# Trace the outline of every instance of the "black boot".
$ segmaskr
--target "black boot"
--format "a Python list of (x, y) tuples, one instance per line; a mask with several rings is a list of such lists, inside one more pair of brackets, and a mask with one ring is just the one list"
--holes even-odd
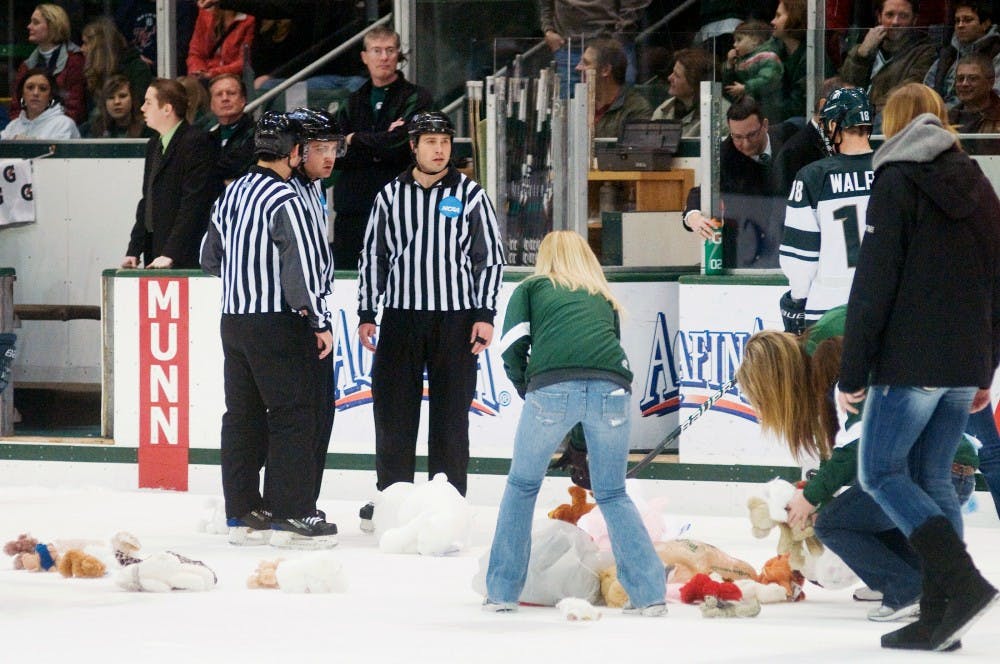
[(940, 603), (936, 601), (942, 593), (945, 597), (944, 610), (931, 633), (928, 644), (931, 650), (949, 650), (978, 618), (1000, 597), (996, 589), (979, 573), (967, 551), (964, 543), (958, 536), (948, 519), (942, 516), (936, 516), (926, 521), (911, 534), (910, 542), (923, 560), (925, 578), (931, 579), (940, 591), (934, 595), (935, 603), (931, 610), (940, 613)]
[[(881, 644), (882, 648), (921, 650), (931, 650), (931, 638), (934, 631), (941, 622), (945, 613), (947, 598), (943, 590), (936, 582), (934, 577), (927, 572), (926, 565), (922, 565), (922, 592), (920, 602), (920, 612), (918, 620), (908, 624), (901, 628), (885, 634), (881, 638)], [(961, 641), (956, 641), (949, 650), (961, 648)]]

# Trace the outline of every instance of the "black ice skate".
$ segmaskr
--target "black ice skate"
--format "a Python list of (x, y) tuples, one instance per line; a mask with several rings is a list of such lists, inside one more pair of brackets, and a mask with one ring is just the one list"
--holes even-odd
[(232, 517), (227, 519), (227, 525), (229, 529), (228, 538), (229, 543), (238, 546), (248, 546), (269, 544), (271, 534), (271, 513), (265, 509), (252, 510), (241, 517)]
[(375, 529), (373, 521), (374, 507), (374, 502), (369, 502), (361, 508), (359, 512), (360, 522), (360, 530), (365, 533), (373, 533)]
[(290, 518), (273, 520), (271, 524), (271, 535), (270, 544), (274, 547), (300, 549), (320, 549), (331, 548), (337, 545), (337, 528), (335, 524), (326, 522), (324, 518), (316, 514), (299, 518)]

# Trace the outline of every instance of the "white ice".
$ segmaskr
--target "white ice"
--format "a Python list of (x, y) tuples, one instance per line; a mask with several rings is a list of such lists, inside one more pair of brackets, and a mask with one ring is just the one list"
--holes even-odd
[[(873, 604), (852, 601), (850, 589), (830, 591), (809, 585), (805, 602), (764, 606), (760, 617), (749, 619), (704, 619), (697, 607), (671, 603), (667, 618), (626, 617), (617, 610), (604, 608), (601, 621), (567, 621), (557, 608), (523, 608), (513, 615), (481, 612), (480, 599), (469, 585), (491, 537), (499, 498), (476, 506), (471, 545), (457, 555), (438, 557), (381, 554), (374, 536), (359, 532), (357, 511), (370, 495), (348, 500), (321, 500), (320, 505), (340, 528), (340, 544), (335, 550), (348, 578), (347, 593), (302, 595), (246, 588), (245, 581), (260, 560), (300, 555), (263, 547), (234, 547), (223, 536), (197, 532), (209, 495), (145, 490), (124, 490), (71, 485), (60, 488), (0, 487), (0, 539), (7, 541), (26, 531), (40, 539), (108, 538), (121, 529), (136, 534), (145, 553), (168, 549), (205, 562), (219, 575), (218, 587), (206, 593), (133, 594), (117, 589), (110, 578), (86, 580), (12, 570), (9, 557), (0, 557), (0, 662), (59, 662), (123, 661), (148, 663), (253, 662), (409, 663), (492, 662), (600, 663), (635, 662), (898, 662), (931, 661), (996, 662), (1000, 653), (1000, 608), (985, 616), (963, 637), (964, 649), (952, 654), (893, 652), (879, 649), (879, 635), (899, 625), (869, 622), (864, 614)], [(675, 515), (692, 523), (687, 537), (704, 540), (758, 567), (773, 554), (776, 539), (754, 540), (746, 516), (734, 510), (730, 516)], [(987, 497), (988, 513), (975, 514), (966, 532), (971, 552), (987, 577), (1000, 584), (1000, 528)], [(542, 494), (538, 516), (559, 503), (562, 486)]]

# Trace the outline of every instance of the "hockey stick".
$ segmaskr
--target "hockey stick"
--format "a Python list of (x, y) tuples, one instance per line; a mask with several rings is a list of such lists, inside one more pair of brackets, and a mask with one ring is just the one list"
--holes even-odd
[(679, 437), (681, 433), (692, 425), (694, 421), (704, 414), (730, 390), (736, 385), (737, 379), (733, 378), (721, 386), (718, 391), (709, 396), (699, 407), (696, 411), (689, 416), (685, 421), (672, 431), (648, 453), (627, 471), (626, 478), (633, 478), (644, 468), (654, 461), (670, 443)]

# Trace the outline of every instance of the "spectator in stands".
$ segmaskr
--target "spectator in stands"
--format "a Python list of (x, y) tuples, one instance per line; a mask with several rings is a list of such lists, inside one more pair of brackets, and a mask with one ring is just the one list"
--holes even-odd
[(151, 69), (142, 59), (137, 49), (127, 43), (110, 18), (101, 17), (89, 23), (83, 28), (81, 49), (85, 57), (84, 75), (86, 80), (88, 93), (94, 107), (91, 116), (92, 120), (101, 114), (100, 96), (107, 80), (113, 75), (122, 74), (129, 80), (131, 99), (138, 99), (143, 96), (153, 77)]
[(627, 64), (625, 51), (615, 39), (596, 39), (588, 42), (577, 68), (582, 72), (592, 68), (595, 73), (595, 99), (594, 138), (618, 138), (622, 127), (628, 120), (649, 120), (653, 111), (648, 101), (639, 93), (625, 83), (625, 73)]
[(188, 75), (196, 77), (206, 84), (211, 79), (223, 73), (242, 75), (244, 66), (244, 48), (252, 44), (255, 18), (244, 13), (230, 10), (211, 9), (200, 9), (188, 51), (187, 62)]
[[(358, 4), (347, 0), (206, 0), (198, 0), (198, 7), (240, 11), (254, 16), (256, 20), (253, 42), (251, 48), (251, 63), (254, 75), (254, 89), (267, 89), (312, 63), (363, 29), (365, 25)], [(311, 74), (307, 81), (308, 89), (343, 88), (353, 92), (366, 82), (359, 64), (361, 47), (353, 47)]]
[(767, 118), (773, 122), (779, 122), (784, 119), (780, 97), (784, 70), (781, 60), (775, 51), (777, 44), (771, 38), (771, 27), (760, 20), (742, 22), (734, 31), (734, 47), (728, 52), (722, 78), (724, 96), (731, 102), (736, 101), (745, 96), (753, 97), (761, 106)]
[(46, 69), (42, 67), (28, 70), (18, 83), (16, 91), (20, 109), (20, 115), (9, 123), (0, 134), (0, 139), (51, 139), (55, 140), (79, 138), (80, 134), (73, 120), (67, 116), (58, 96), (56, 78)]
[[(32, 14), (28, 26), (28, 40), (37, 47), (19, 67), (14, 88), (20, 90), (20, 84), (29, 69), (43, 68), (53, 74), (67, 115), (76, 123), (84, 122), (86, 116), (85, 95), (84, 56), (77, 45), (70, 41), (70, 23), (67, 14), (61, 7), (51, 4), (38, 4)], [(10, 115), (15, 116), (21, 111), (19, 97), (15, 97), (11, 103)]]
[(562, 82), (561, 96), (565, 98), (580, 79), (578, 66), (581, 59), (581, 45), (593, 39), (613, 36), (622, 46), (627, 59), (627, 65), (622, 80), (630, 85), (636, 82), (637, 69), (634, 39), (642, 13), (649, 4), (651, 0), (627, 0), (623, 2), (603, 0), (590, 1), (572, 0), (539, 0), (540, 21), (545, 41), (554, 56), (556, 68)]
[(188, 104), (184, 119), (190, 124), (206, 130), (206, 131), (216, 123), (209, 110), (209, 97), (205, 87), (199, 79), (193, 76), (181, 76), (176, 79), (183, 87), (187, 95)]
[[(1000, 96), (995, 89), (995, 73), (992, 59), (986, 55), (975, 54), (963, 57), (958, 62), (956, 67), (955, 86), (959, 103), (949, 111), (948, 120), (960, 133), (972, 133), (991, 134), (1000, 133)], [(978, 141), (971, 144), (978, 145)]]
[(361, 58), (370, 73), (370, 80), (350, 96), (338, 119), (346, 137), (347, 153), (336, 160), (334, 168), (340, 173), (335, 185), (333, 203), (335, 212), (333, 248), (334, 262), (337, 269), (357, 270), (365, 231), (375, 197), (382, 188), (411, 164), (411, 152), (405, 125), (416, 113), (430, 110), (433, 101), (430, 93), (425, 89), (407, 81), (397, 67), (403, 60), (398, 33), (386, 26), (377, 26), (365, 33)]
[(774, 39), (776, 43), (775, 50), (782, 62), (783, 68), (781, 91), (781, 110), (780, 117), (784, 119), (806, 116), (807, 65), (805, 56), (806, 48), (806, 33), (807, 21), (805, 0), (783, 0), (779, 3), (774, 17), (771, 22)]
[(923, 31), (915, 29), (919, 0), (875, 0), (874, 5), (878, 24), (869, 30), (861, 43), (851, 49), (845, 59), (839, 74), (845, 83), (865, 88), (876, 115), (875, 134), (880, 131), (881, 111), (891, 91), (900, 85), (911, 82), (922, 82), (935, 58), (935, 46)]
[(967, 55), (983, 54), (992, 60), (993, 76), (994, 82), (1000, 73), (1000, 32), (992, 23), (992, 9), (989, 3), (978, 0), (958, 0), (954, 5), (954, 33), (949, 44), (943, 47), (924, 79), (924, 83), (939, 93), (950, 108), (959, 103), (955, 81), (957, 61)]
[(668, 78), (669, 86), (668, 92), (671, 96), (652, 112), (652, 119), (676, 120), (682, 123), (682, 138), (696, 138), (700, 136), (700, 82), (711, 80), (715, 66), (714, 56), (707, 51), (697, 48), (681, 49), (675, 54), (673, 68)]
[(81, 132), (85, 137), (94, 138), (150, 138), (155, 136), (155, 132), (145, 125), (142, 114), (132, 95), (130, 80), (122, 74), (113, 74), (106, 81), (97, 102), (99, 113), (94, 120), (87, 123)]
[[(724, 267), (749, 268), (778, 268), (778, 249), (782, 240), (784, 201), (787, 192), (777, 192), (771, 166), (773, 156), (779, 152), (785, 138), (784, 127), (772, 128), (755, 100), (746, 96), (729, 108), (726, 115), (729, 132), (720, 149), (720, 194), (726, 214), (723, 220)], [(685, 229), (698, 233), (703, 239), (710, 239), (717, 228), (717, 222), (700, 209), (701, 186), (691, 188), (682, 222)]]
[[(157, 64), (157, 17), (156, 0), (120, 0), (115, 16), (115, 22), (128, 43), (136, 47), (144, 61), (155, 71)], [(177, 74), (182, 75), (186, 73), (186, 59), (197, 16), (197, 5), (195, 0), (176, 0), (176, 24), (175, 41)], [(140, 99), (145, 90), (138, 95)]]
[(254, 162), (254, 120), (244, 112), (247, 101), (246, 86), (241, 78), (233, 74), (223, 74), (212, 79), (209, 86), (210, 106), (212, 113), (218, 121), (218, 125), (209, 132), (218, 148), (219, 156), (217, 164), (220, 178), (227, 183), (243, 175)]
[(212, 205), (222, 188), (216, 172), (217, 151), (207, 133), (185, 121), (188, 100), (184, 87), (176, 80), (155, 78), (147, 91), (142, 108), (146, 124), (159, 134), (159, 138), (150, 140), (147, 146), (141, 199), (136, 208), (136, 219), (121, 267), (129, 269), (138, 268), (140, 257), (147, 268), (195, 269), (199, 267), (199, 247), (206, 230)]

